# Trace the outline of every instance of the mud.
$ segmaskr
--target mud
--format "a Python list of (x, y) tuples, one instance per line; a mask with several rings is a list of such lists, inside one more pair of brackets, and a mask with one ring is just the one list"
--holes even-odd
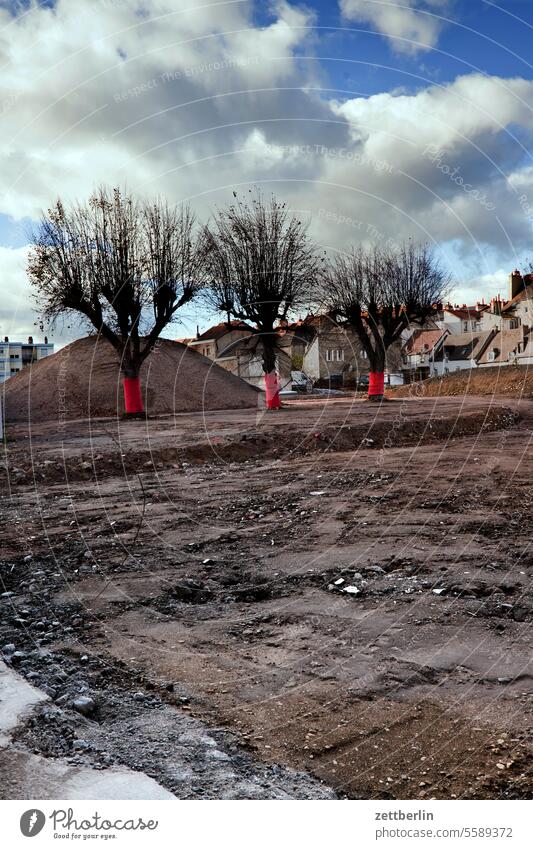
[[(17, 745), (51, 758), (71, 757), (89, 765), (124, 765), (147, 773), (180, 797), (321, 798), (330, 795), (353, 798), (528, 798), (531, 793), (531, 621), (533, 617), (530, 542), (532, 523), (531, 445), (532, 401), (415, 398), (378, 407), (357, 401), (291, 402), (279, 414), (231, 411), (127, 423), (93, 420), (67, 423), (62, 430), (44, 425), (12, 428), (6, 451), (2, 502), (1, 641), (23, 653), (5, 658), (53, 699), (17, 730)], [(80, 693), (94, 699), (94, 713), (82, 717), (71, 705)]]

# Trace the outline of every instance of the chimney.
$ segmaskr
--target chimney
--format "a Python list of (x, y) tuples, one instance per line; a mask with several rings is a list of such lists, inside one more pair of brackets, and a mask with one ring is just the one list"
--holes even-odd
[(199, 325), (197, 323), (196, 332), (196, 339), (199, 339), (200, 337), (199, 329)]
[(9, 343), (9, 338), (10, 337), (6, 336), (4, 338), (4, 343)]
[(46, 344), (47, 346), (48, 342), (48, 338), (46, 335), (44, 338), (44, 344)]
[(509, 299), (512, 300), (518, 293), (524, 289), (524, 282), (521, 274), (519, 270), (515, 269), (515, 271), (510, 275), (509, 280)]
[(28, 338), (28, 344), (33, 345), (33, 338), (34, 337), (30, 336)]

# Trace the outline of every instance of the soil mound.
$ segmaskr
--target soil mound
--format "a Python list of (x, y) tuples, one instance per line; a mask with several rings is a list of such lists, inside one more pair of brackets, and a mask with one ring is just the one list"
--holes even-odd
[[(55, 420), (59, 422), (88, 417), (112, 417), (123, 413), (123, 393), (118, 358), (114, 350), (106, 341), (91, 336), (76, 341), (50, 356), (26, 368), (8, 380), (3, 386), (6, 422), (28, 421), (37, 422)], [(200, 354), (178, 342), (161, 339), (141, 369), (142, 390), (147, 412), (153, 415), (170, 414), (187, 411), (250, 408), (257, 407), (259, 394), (257, 389)]]
[(400, 387), (389, 392), (390, 397), (423, 397), (472, 395), (473, 396), (502, 396), (516, 398), (533, 398), (533, 366), (520, 366), (510, 365), (502, 367), (494, 367), (465, 370), (440, 377), (431, 378), (419, 383), (411, 384)]

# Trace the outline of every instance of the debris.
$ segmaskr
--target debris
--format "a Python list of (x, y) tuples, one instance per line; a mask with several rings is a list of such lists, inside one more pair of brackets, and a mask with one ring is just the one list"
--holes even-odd
[(344, 588), (344, 592), (353, 595), (357, 595), (361, 593), (361, 590), (357, 587), (353, 585), (351, 585)]

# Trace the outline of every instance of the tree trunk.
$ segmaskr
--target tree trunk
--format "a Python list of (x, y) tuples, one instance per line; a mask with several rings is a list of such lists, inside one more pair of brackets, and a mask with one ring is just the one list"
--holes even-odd
[(369, 382), (368, 395), (368, 400), (372, 402), (382, 402), (384, 395), (384, 352), (377, 352), (370, 362)]
[(369, 374), (369, 379), (368, 400), (374, 402), (383, 400), (384, 390), (384, 371), (371, 371)]
[(144, 408), (139, 370), (133, 366), (123, 367), (124, 410), (125, 416), (144, 416)]
[(263, 335), (263, 362), (266, 402), (267, 409), (278, 410), (281, 406), (279, 391), (279, 382), (276, 370), (276, 352), (275, 347), (277, 339), (270, 339), (270, 334)]
[(279, 383), (278, 376), (275, 370), (264, 374), (264, 376), (266, 399), (266, 405), (267, 409), (280, 409), (281, 405), (279, 391)]

